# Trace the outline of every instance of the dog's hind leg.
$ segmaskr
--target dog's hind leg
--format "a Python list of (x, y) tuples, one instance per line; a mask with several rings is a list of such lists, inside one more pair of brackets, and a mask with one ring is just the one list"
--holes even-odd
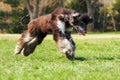
[(27, 43), (33, 39), (33, 37), (31, 37), (29, 32), (27, 31), (28, 30), (24, 31), (20, 37), (17, 42), (17, 44), (14, 51), (15, 54), (20, 54), (22, 50)]
[(24, 56), (27, 56), (31, 54), (31, 52), (32, 54), (35, 49), (37, 45), (41, 44), (46, 35), (47, 34), (42, 34), (44, 35), (38, 35), (31, 40), (31, 41), (27, 43), (23, 49), (22, 53), (23, 53)]
[(34, 38), (29, 42), (25, 45), (22, 51), (22, 54), (25, 56), (27, 56), (32, 53), (37, 45), (37, 37)]

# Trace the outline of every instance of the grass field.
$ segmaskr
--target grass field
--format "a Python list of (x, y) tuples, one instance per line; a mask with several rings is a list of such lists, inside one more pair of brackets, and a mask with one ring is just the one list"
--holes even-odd
[(13, 51), (16, 44), (17, 38), (21, 35), (9, 34), (0, 34), (0, 80), (120, 80), (120, 35), (118, 32), (117, 34), (111, 33), (105, 33), (99, 34), (95, 33), (97, 34), (87, 34), (86, 36), (72, 35), (73, 38), (76, 43), (76, 52), (75, 59), (72, 61), (68, 60), (64, 55), (59, 52), (54, 41), (52, 40), (52, 36), (50, 35), (46, 37), (42, 44), (37, 47), (34, 53), (27, 57), (25, 57), (21, 55), (14, 55)]

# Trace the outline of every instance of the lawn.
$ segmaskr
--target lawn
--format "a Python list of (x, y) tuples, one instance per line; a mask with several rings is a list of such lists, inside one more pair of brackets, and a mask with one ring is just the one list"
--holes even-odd
[(27, 57), (22, 56), (21, 54), (19, 55), (14, 55), (14, 53), (13, 52), (16, 44), (17, 38), (21, 35), (11, 34), (0, 34), (0, 80), (120, 80), (120, 35), (118, 32), (117, 34), (113, 33), (104, 33), (100, 34), (96, 33), (97, 34), (88, 34), (85, 36), (80, 36), (77, 34), (72, 35), (73, 38), (76, 43), (76, 48), (77, 46), (75, 53), (76, 53), (75, 58), (73, 61), (68, 60), (64, 55), (60, 53), (56, 47), (56, 45), (52, 38), (51, 34), (47, 36), (41, 45), (37, 46), (36, 51), (35, 49), (34, 53)]

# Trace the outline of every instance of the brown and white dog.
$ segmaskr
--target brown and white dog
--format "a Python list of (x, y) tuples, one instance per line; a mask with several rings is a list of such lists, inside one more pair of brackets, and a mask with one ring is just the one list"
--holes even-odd
[(22, 52), (24, 56), (28, 56), (29, 54), (33, 53), (33, 52), (37, 45), (39, 45), (43, 40), (45, 38), (49, 31), (52, 31), (53, 35), (53, 39), (54, 39), (59, 49), (62, 53), (66, 54), (66, 57), (71, 60), (74, 58), (75, 46), (75, 44), (71, 36), (71, 32), (72, 28), (74, 28), (78, 31), (76, 32), (83, 34), (81, 35), (85, 35), (85, 31), (84, 30), (81, 26), (86, 26), (89, 22), (93, 21), (91, 20), (93, 19), (86, 14), (83, 14), (79, 13), (74, 10), (70, 10), (65, 8), (56, 8), (52, 13), (47, 15), (41, 16), (37, 18), (32, 20), (28, 23), (27, 30), (24, 31), (21, 36), (18, 40), (17, 44), (14, 51), (16, 55), (17, 54), (20, 54)]

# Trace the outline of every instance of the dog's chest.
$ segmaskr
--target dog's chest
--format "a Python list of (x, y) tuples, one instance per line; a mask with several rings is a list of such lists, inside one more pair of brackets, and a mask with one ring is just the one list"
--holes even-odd
[(65, 32), (65, 22), (58, 20), (57, 23), (57, 27), (63, 32)]
[(74, 29), (68, 25), (64, 24), (66, 23), (62, 21), (58, 21), (57, 23), (57, 27), (63, 32), (68, 31), (70, 31), (70, 32)]

